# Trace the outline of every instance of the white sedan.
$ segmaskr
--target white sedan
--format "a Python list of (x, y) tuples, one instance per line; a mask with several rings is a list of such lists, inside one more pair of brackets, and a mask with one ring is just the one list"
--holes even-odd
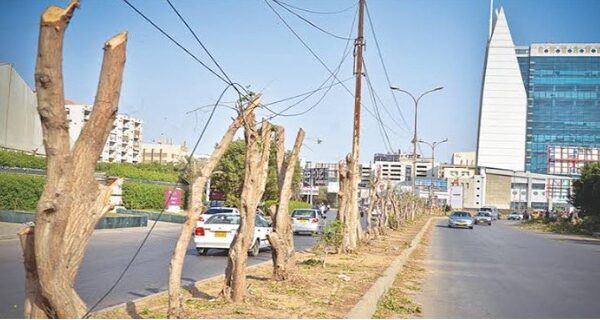
[(292, 224), (292, 228), (295, 235), (301, 232), (316, 233), (322, 233), (324, 228), (324, 216), (320, 217), (318, 210), (314, 209), (297, 209), (291, 212)]
[[(194, 236), (194, 241), (199, 255), (206, 255), (209, 249), (223, 249), (228, 250), (231, 246), (234, 237), (238, 230), (240, 222), (240, 214), (215, 214), (202, 223), (197, 223)], [(270, 247), (267, 236), (272, 230), (271, 225), (263, 218), (257, 215), (255, 219), (254, 241), (248, 252), (252, 256), (258, 256), (260, 249)]]

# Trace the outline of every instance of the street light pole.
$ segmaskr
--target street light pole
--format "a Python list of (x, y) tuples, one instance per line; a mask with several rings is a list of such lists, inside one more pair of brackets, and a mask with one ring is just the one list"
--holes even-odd
[(434, 171), (435, 161), (434, 163), (435, 155), (435, 148), (439, 145), (448, 141), (447, 137), (446, 139), (445, 139), (441, 141), (435, 141), (431, 143), (421, 140), (417, 141), (420, 143), (423, 143), (427, 145), (431, 148), (432, 152), (432, 157), (431, 176), (429, 197), (430, 205), (430, 215), (432, 210), (433, 204), (433, 187)]
[[(414, 195), (418, 198), (419, 196), (416, 189), (416, 166), (417, 158), (416, 154), (417, 142), (417, 124), (418, 104), (421, 99), (426, 95), (433, 92), (438, 91), (443, 89), (443, 87), (437, 87), (433, 89), (427, 91), (418, 96), (417, 98), (411, 93), (398, 87), (391, 86), (390, 89), (404, 93), (411, 97), (414, 103), (415, 109), (413, 137), (412, 141), (413, 147), (413, 160), (411, 176), (412, 176), (412, 188)], [(414, 219), (416, 208), (417, 207), (413, 206), (412, 218)]]

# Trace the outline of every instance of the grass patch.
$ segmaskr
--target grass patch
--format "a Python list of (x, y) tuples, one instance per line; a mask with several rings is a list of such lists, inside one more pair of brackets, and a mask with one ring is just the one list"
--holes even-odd
[(600, 231), (600, 217), (587, 216), (574, 222), (563, 219), (552, 220), (546, 219), (537, 219), (522, 221), (519, 226), (524, 229), (536, 231), (547, 232), (561, 234), (584, 235), (590, 235), (596, 232)]

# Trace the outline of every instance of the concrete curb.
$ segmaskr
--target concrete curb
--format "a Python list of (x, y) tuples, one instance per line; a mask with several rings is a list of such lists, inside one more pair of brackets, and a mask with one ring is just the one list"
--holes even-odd
[[(165, 290), (160, 292), (154, 293), (147, 296), (142, 297), (122, 303), (92, 312), (91, 313), (89, 318), (96, 318), (100, 314), (111, 311), (121, 309), (125, 310), (132, 305), (137, 306), (145, 301), (156, 297), (160, 295), (167, 294), (168, 290)], [(188, 288), (192, 286), (201, 284), (201, 283), (213, 280), (224, 277), (224, 272), (221, 274), (197, 281), (192, 284), (182, 287), (184, 288)], [(245, 269), (250, 270), (262, 266), (266, 264), (272, 264), (272, 259), (267, 261), (261, 262), (251, 266), (249, 266)]]
[(442, 219), (442, 217), (431, 217), (421, 229), (410, 243), (410, 247), (402, 252), (383, 273), (371, 287), (367, 292), (352, 309), (346, 316), (346, 318), (355, 319), (369, 319), (375, 314), (379, 300), (393, 284), (396, 276), (403, 268), (410, 256), (422, 239), (431, 224), (434, 220)]

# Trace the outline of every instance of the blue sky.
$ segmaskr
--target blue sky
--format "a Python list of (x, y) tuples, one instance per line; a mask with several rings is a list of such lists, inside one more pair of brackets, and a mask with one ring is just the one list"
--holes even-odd
[[(475, 150), (481, 79), (489, 19), (489, 0), (368, 0), (368, 5), (392, 84), (416, 93), (438, 86), (446, 88), (423, 99), (419, 113), (419, 138), (430, 141), (448, 138), (449, 142), (436, 149), (436, 159), (449, 162), (451, 152)], [(193, 108), (214, 102), (224, 87), (223, 83), (167, 40), (120, 0), (83, 0), (66, 33), (64, 53), (65, 96), (80, 103), (91, 103), (94, 98), (102, 55), (102, 43), (123, 29), (129, 32), (128, 55), (119, 111), (144, 119), (144, 141), (152, 141), (163, 134), (177, 142), (195, 141), (209, 113), (185, 113)], [(267, 103), (316, 88), (330, 75), (291, 34), (262, 0), (172, 0), (233, 80), (263, 93), (263, 102)], [(524, 45), (534, 42), (600, 42), (600, 0), (495, 0), (495, 7), (504, 6), (515, 44)], [(317, 107), (303, 116), (276, 118), (273, 122), (287, 127), (289, 147), (299, 126), (308, 133), (303, 157), (313, 160), (336, 161), (351, 149), (353, 99), (341, 86), (335, 86)], [(0, 62), (12, 63), (29, 84), (33, 83), (39, 17), (44, 8), (50, 4), (67, 5), (63, 0), (41, 1), (0, 0)], [(399, 105), (409, 126), (404, 126), (395, 107), (382, 70), (368, 22), (366, 22), (366, 64), (375, 89), (394, 118), (382, 111), (393, 149), (409, 151), (412, 134), (413, 104), (407, 97), (398, 94)], [(164, 0), (131, 0), (133, 4), (206, 62), (210, 61)], [(339, 62), (346, 42), (322, 33), (280, 9), (286, 19), (332, 70)], [(374, 117), (363, 111), (361, 137), (361, 161), (369, 161), (374, 153), (387, 151)], [(302, 14), (320, 26), (338, 35), (348, 36), (355, 9), (336, 15)], [(218, 111), (199, 149), (199, 153), (210, 152), (230, 122), (232, 111), (223, 108)], [(309, 9), (322, 11), (343, 9), (353, 4), (355, 0), (287, 0), (292, 4)], [(339, 79), (352, 77), (352, 56), (342, 66)], [(293, 108), (289, 112), (304, 111), (318, 96)], [(364, 103), (372, 110), (365, 83)], [(223, 99), (231, 102), (235, 97), (232, 92)], [(275, 111), (289, 104), (273, 105)], [(348, 86), (353, 92), (353, 81), (348, 81)]]

